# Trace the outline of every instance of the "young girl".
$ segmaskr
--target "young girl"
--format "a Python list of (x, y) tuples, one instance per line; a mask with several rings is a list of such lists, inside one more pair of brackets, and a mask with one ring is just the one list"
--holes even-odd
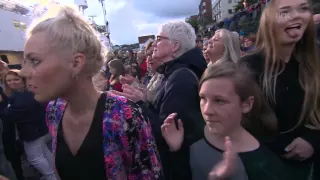
[(122, 85), (120, 81), (120, 75), (124, 75), (125, 71), (125, 68), (121, 61), (117, 59), (113, 60), (111, 60), (108, 64), (109, 70), (111, 74), (111, 76), (109, 80), (109, 89), (118, 91), (122, 92)]
[[(275, 180), (294, 179), (278, 157), (262, 145), (259, 140), (252, 136), (242, 125), (250, 129), (256, 129), (257, 132), (271, 133), (276, 130), (275, 117), (273, 113), (262, 98), (259, 88), (252, 79), (247, 68), (242, 67), (238, 67), (233, 63), (224, 62), (212, 64), (204, 73), (199, 84), (200, 105), (202, 114), (206, 124), (204, 131), (204, 138), (190, 145), (183, 144), (184, 130), (181, 120), (178, 120), (178, 130), (175, 125), (175, 118), (177, 114), (172, 114), (168, 116), (161, 128), (163, 136), (174, 155), (183, 146), (189, 146), (190, 167), (193, 180), (206, 180), (213, 167), (219, 163), (222, 158), (225, 147), (225, 137), (229, 137), (232, 143), (232, 150), (238, 153), (232, 165), (238, 167), (227, 177), (236, 180), (243, 180), (247, 179), (254, 180)], [(259, 129), (259, 127), (265, 127), (265, 129)], [(172, 158), (176, 158), (173, 154)]]

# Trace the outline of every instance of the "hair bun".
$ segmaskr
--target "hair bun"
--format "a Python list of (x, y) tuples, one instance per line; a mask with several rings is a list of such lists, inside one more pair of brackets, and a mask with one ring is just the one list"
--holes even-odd
[(77, 6), (75, 5), (64, 5), (56, 4), (53, 4), (49, 5), (48, 9), (39, 19), (43, 20), (53, 18), (67, 18), (69, 22), (74, 22), (81, 19), (82, 20), (85, 20), (83, 19), (82, 19), (81, 14), (77, 8)]

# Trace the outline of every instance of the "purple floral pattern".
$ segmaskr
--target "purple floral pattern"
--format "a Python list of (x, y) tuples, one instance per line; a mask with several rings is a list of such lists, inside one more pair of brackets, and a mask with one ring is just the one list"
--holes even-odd
[[(104, 139), (103, 146), (107, 180), (157, 180), (161, 178), (161, 164), (155, 141), (151, 131), (151, 126), (148, 120), (142, 116), (140, 107), (123, 97), (113, 95), (106, 92), (106, 107), (103, 118), (103, 137)], [(47, 114), (46, 119), (49, 130), (52, 136), (52, 146), (53, 154), (55, 155), (57, 136), (57, 131), (58, 125), (63, 115), (67, 102), (59, 98), (58, 100), (50, 102), (47, 107)]]

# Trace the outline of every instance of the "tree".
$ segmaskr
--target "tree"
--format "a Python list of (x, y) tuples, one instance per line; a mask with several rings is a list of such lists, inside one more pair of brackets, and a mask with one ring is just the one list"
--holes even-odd
[(188, 23), (194, 28), (197, 33), (198, 27), (198, 22), (196, 18), (191, 18), (186, 22)]
[[(238, 4), (234, 6), (235, 13), (236, 12), (237, 12), (243, 9), (244, 9), (244, 4), (243, 4), (245, 0), (242, 0), (238, 2)], [(251, 5), (256, 3), (260, 1), (258, 0), (246, 0), (247, 7), (251, 6)]]

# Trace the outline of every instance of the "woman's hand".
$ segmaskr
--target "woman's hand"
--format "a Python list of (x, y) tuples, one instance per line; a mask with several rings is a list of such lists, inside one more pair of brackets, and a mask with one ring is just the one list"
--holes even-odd
[(225, 140), (225, 151), (223, 155), (223, 160), (215, 166), (209, 175), (209, 180), (223, 180), (231, 178), (235, 172), (236, 168), (237, 154), (232, 147), (232, 145), (231, 141), (229, 137), (226, 137)]
[(2, 78), (9, 70), (8, 64), (5, 62), (0, 58), (0, 77)]
[(294, 139), (291, 144), (288, 145), (285, 149), (285, 150), (287, 153), (283, 156), (288, 159), (293, 159), (303, 161), (309, 158), (313, 155), (314, 151), (313, 147), (308, 142), (303, 139), (299, 137), (295, 139)]
[(120, 80), (121, 84), (131, 84), (136, 81), (137, 81), (137, 78), (136, 78), (129, 74), (127, 74), (124, 76), (120, 75)]
[(146, 101), (146, 97), (145, 93), (147, 92), (142, 92), (142, 91), (127, 84), (123, 84), (122, 86), (123, 92), (116, 91), (112, 90), (110, 92), (116, 95), (123, 96), (129, 99), (134, 102), (142, 101)]
[(184, 136), (184, 130), (183, 125), (180, 119), (178, 121), (178, 130), (176, 127), (175, 123), (175, 119), (177, 115), (177, 113), (172, 113), (174, 114), (170, 114), (165, 120), (162, 126), (161, 127), (162, 135), (166, 141), (166, 142), (170, 148), (171, 151), (177, 151), (180, 149), (183, 142)]

